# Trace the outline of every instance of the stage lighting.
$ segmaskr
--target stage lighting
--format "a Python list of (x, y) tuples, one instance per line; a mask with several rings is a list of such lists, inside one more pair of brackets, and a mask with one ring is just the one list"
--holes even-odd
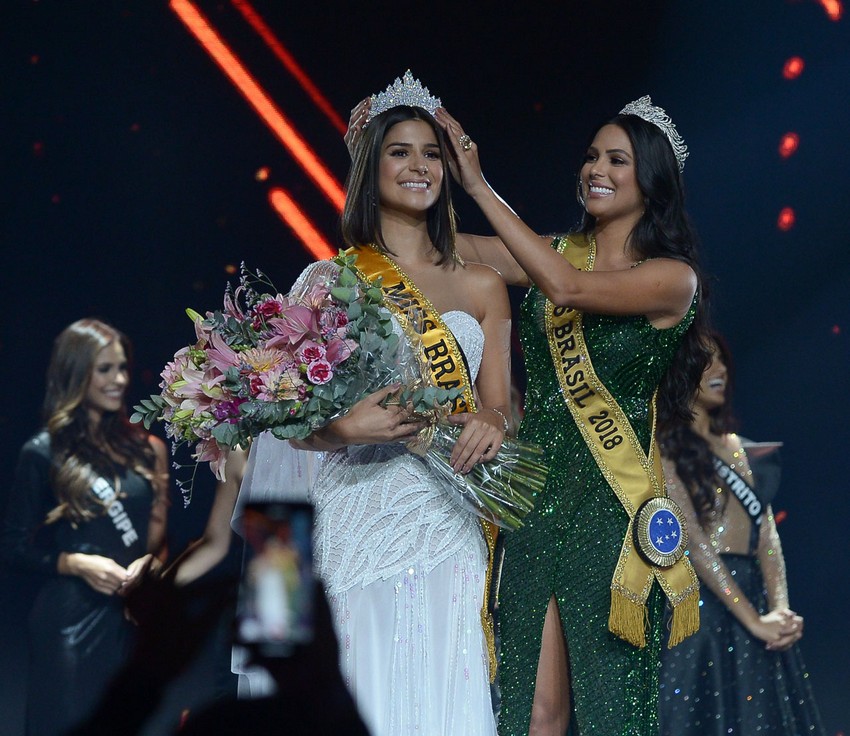
[(781, 210), (777, 219), (777, 226), (781, 231), (786, 232), (790, 230), (794, 225), (796, 220), (796, 216), (792, 207), (786, 207)]
[(798, 134), (794, 132), (789, 132), (782, 136), (778, 149), (780, 156), (786, 159), (793, 155), (798, 150), (800, 139)]
[(783, 75), (785, 79), (792, 80), (798, 78), (801, 74), (805, 66), (805, 63), (802, 57), (794, 56), (787, 59), (783, 67)]

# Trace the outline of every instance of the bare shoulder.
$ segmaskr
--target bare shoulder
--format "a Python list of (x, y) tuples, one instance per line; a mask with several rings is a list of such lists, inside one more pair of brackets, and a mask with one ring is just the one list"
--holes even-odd
[(639, 263), (636, 267), (646, 272), (663, 273), (669, 277), (687, 284), (696, 284), (697, 279), (696, 274), (691, 266), (683, 261), (677, 259), (664, 257), (651, 258)]
[(479, 321), (487, 318), (510, 319), (510, 303), (506, 285), (500, 274), (494, 267), (479, 263), (467, 263), (464, 267), (464, 287), (475, 308), (475, 312)]
[(489, 290), (494, 289), (506, 290), (504, 282), (500, 274), (495, 267), (483, 263), (475, 262), (468, 262), (463, 266), (465, 275), (471, 287), (477, 289)]
[(698, 286), (698, 278), (693, 268), (683, 261), (671, 258), (653, 258), (642, 262), (632, 269), (637, 275), (648, 281), (651, 280), (655, 285), (664, 287), (669, 293), (676, 294), (690, 302)]

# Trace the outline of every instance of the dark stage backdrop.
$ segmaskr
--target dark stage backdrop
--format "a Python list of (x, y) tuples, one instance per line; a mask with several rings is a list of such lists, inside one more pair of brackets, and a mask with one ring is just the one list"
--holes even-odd
[[(777, 501), (793, 606), (807, 618), (803, 649), (829, 733), (847, 730), (850, 683), (846, 645), (848, 497), (847, 448), (850, 261), (847, 230), (847, 125), (850, 94), (850, 17), (829, 18), (840, 2), (766, 0), (711, 2), (495, 2), (482, 6), (435, 2), (416, 4), (201, 0), (196, 5), (340, 183), (349, 160), (339, 133), (245, 18), (254, 9), (344, 120), (357, 100), (384, 87), (408, 67), (439, 96), (479, 145), (485, 171), (494, 186), (538, 232), (563, 231), (577, 222), (573, 180), (590, 130), (630, 100), (648, 93), (671, 113), (692, 151), (685, 172), (689, 208), (704, 242), (704, 262), (711, 273), (714, 317), (734, 348), (738, 371), (737, 408), (746, 437), (784, 441), (784, 481)], [(52, 339), (66, 324), (84, 316), (101, 316), (127, 332), (137, 345), (133, 401), (156, 390), (160, 368), (194, 334), (183, 308), (217, 308), (231, 266), (261, 267), (284, 290), (311, 258), (268, 203), (269, 189), (283, 186), (333, 245), (339, 244), (336, 211), (163, 0), (5, 0), (0, 8), (3, 260), (0, 427), (4, 494), (22, 442), (38, 428), (43, 379)], [(5, 577), (0, 733), (20, 733), (21, 619), (27, 592), (20, 579)], [(203, 527), (212, 483), (205, 469), (187, 510), (175, 491), (171, 548), (177, 553)], [(463, 230), (487, 234), (487, 225), (460, 191), (456, 195)], [(781, 137), (796, 132), (800, 148), (786, 160), (777, 153)], [(794, 55), (805, 61), (800, 77), (785, 80), (782, 65)], [(794, 208), (795, 224), (785, 232), (776, 226), (781, 209)]]

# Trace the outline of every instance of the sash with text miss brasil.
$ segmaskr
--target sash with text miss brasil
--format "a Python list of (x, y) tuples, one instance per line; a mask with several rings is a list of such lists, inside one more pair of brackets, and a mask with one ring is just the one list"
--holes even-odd
[[(686, 541), (686, 530), (681, 510), (666, 496), (659, 449), (655, 434), (655, 396), (651, 408), (652, 429), (649, 458), (643, 450), (626, 415), (596, 374), (584, 338), (581, 311), (568, 307), (557, 307), (547, 300), (545, 306), (546, 330), (552, 358), (564, 400), (597, 465), (629, 516), (629, 525), (612, 579), (609, 631), (639, 648), (646, 645), (646, 602), (654, 579), (659, 582), (673, 609), (668, 646), (674, 646), (699, 628), (699, 587), (697, 578), (684, 552)], [(580, 233), (555, 241), (555, 248), (577, 269), (591, 271), (594, 265), (595, 242)]]
[[(363, 281), (372, 282), (380, 277), (380, 287), (385, 295), (384, 304), (401, 324), (405, 331), (412, 330), (421, 338), (421, 347), (435, 385), (445, 389), (459, 388), (463, 392), (454, 403), (451, 413), (476, 412), (476, 406), (472, 386), (463, 354), (454, 336), (432, 304), (396, 263), (382, 253), (373, 245), (347, 249), (346, 254), (357, 255), (353, 267)], [(498, 527), (482, 519), (481, 524), (488, 549), (488, 566), (481, 617), (488, 648), (491, 682), (495, 677), (497, 663), (496, 658), (493, 616), (487, 609), (494, 568), (494, 553)]]

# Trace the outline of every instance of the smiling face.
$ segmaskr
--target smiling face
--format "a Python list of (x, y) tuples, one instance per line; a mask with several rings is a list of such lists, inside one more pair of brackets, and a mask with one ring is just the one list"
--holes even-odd
[(710, 362), (703, 375), (694, 403), (706, 411), (710, 411), (723, 405), (726, 401), (726, 392), (728, 380), (728, 374), (727, 367), (723, 361), (719, 348), (715, 345), (712, 353)]
[(405, 120), (394, 125), (387, 131), (382, 144), (378, 171), (380, 204), (382, 212), (397, 212), (409, 215), (422, 215), (438, 201), (444, 174), (439, 145), (434, 130), (423, 120)]
[(625, 218), (636, 224), (644, 210), (643, 194), (638, 187), (635, 156), (631, 142), (625, 131), (617, 125), (607, 124), (598, 131), (586, 153), (580, 175), (582, 192), (586, 203), (586, 211), (601, 224), (619, 218)]
[(99, 351), (93, 365), (84, 401), (86, 407), (93, 419), (99, 419), (104, 413), (118, 411), (122, 407), (129, 377), (128, 364), (124, 349), (118, 340), (114, 340)]

